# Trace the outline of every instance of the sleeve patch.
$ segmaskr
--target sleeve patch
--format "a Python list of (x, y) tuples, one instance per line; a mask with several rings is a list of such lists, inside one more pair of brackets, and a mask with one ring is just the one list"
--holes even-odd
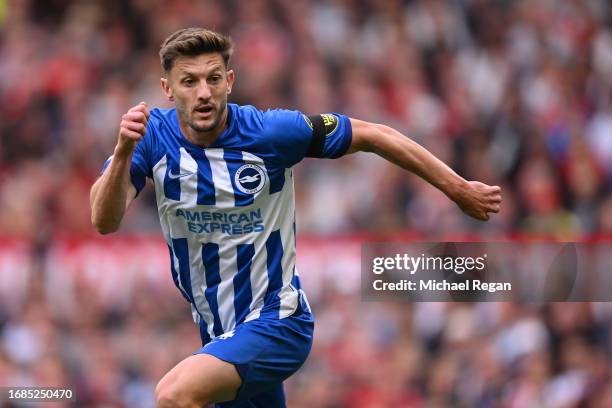
[(338, 127), (339, 121), (337, 117), (335, 115), (331, 114), (322, 114), (321, 117), (322, 117), (325, 128), (325, 136), (328, 136), (334, 133)]
[[(339, 121), (335, 115), (331, 114), (323, 114), (319, 115), (315, 115), (311, 117), (316, 118), (316, 116), (320, 116), (323, 122), (324, 130), (324, 135), (327, 136), (333, 134), (338, 127)], [(312, 121), (310, 117), (303, 114), (301, 115), (309, 127), (314, 130), (314, 126)]]

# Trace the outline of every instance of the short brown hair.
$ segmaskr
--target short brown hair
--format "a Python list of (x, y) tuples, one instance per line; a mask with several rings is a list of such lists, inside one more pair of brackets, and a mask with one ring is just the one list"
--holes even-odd
[(179, 30), (168, 36), (163, 42), (159, 52), (162, 68), (166, 74), (170, 71), (176, 59), (181, 56), (195, 56), (208, 53), (219, 53), (222, 55), (226, 69), (228, 67), (233, 50), (233, 44), (231, 38), (224, 35), (208, 29), (191, 27)]

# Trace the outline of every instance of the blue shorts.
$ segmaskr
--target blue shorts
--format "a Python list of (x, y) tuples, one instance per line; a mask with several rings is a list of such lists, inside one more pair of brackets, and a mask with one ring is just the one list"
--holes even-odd
[(234, 364), (242, 380), (242, 384), (239, 389), (235, 400), (216, 404), (220, 408), (282, 408), (286, 407), (282, 382), (296, 372), (306, 360), (312, 345), (314, 324), (312, 315), (305, 305), (300, 304), (292, 316), (280, 320), (258, 319), (243, 323), (236, 327), (233, 332), (217, 337), (193, 354), (207, 353), (225, 361)]

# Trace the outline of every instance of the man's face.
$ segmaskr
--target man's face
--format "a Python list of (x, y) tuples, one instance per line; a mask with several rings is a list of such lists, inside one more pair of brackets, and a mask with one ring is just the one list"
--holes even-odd
[(183, 56), (176, 59), (172, 68), (168, 74), (168, 77), (161, 80), (164, 92), (169, 99), (174, 101), (180, 120), (198, 133), (214, 131), (220, 127), (227, 104), (227, 96), (231, 91), (234, 80), (234, 74), (232, 70), (226, 70), (222, 56), (218, 53), (209, 53), (191, 57)]

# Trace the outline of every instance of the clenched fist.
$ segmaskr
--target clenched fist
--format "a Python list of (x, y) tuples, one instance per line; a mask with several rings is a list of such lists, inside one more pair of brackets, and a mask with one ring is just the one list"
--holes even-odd
[(500, 209), (500, 205), (502, 200), (501, 195), (501, 188), (497, 186), (492, 186), (476, 181), (469, 181), (454, 199), (457, 205), (467, 214), (477, 219), (485, 221), (489, 219), (489, 212), (498, 213)]
[(127, 113), (122, 116), (117, 145), (115, 150), (115, 154), (122, 154), (127, 155), (132, 153), (140, 140), (144, 137), (148, 120), (150, 114), (146, 102), (140, 102), (139, 104), (129, 109)]

